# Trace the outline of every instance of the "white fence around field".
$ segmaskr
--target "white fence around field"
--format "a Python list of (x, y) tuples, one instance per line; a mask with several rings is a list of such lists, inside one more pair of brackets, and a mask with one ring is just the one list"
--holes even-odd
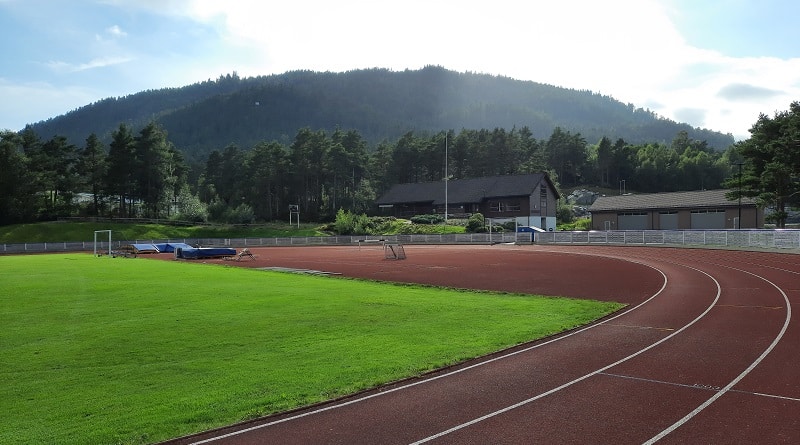
[[(491, 233), (432, 235), (353, 236), (286, 237), (272, 238), (201, 238), (114, 240), (112, 235), (111, 249), (115, 249), (132, 244), (184, 243), (195, 246), (212, 247), (239, 247), (314, 246), (358, 245), (366, 241), (408, 244), (479, 244), (516, 243), (531, 243), (531, 233), (515, 233)], [(29, 253), (94, 251), (95, 245), (93, 241), (76, 242), (32, 243), (0, 244), (0, 253)], [(108, 241), (97, 242), (97, 251), (108, 251)]]
[(676, 230), (672, 231), (650, 230), (632, 230), (626, 231), (550, 232), (535, 234), (535, 244), (597, 244), (667, 246), (678, 246), (723, 247), (743, 249), (759, 248), (764, 249), (800, 249), (800, 230)]
[[(360, 245), (365, 242), (381, 242), (407, 244), (493, 244), (506, 243), (529, 244), (597, 244), (620, 245), (719, 247), (746, 249), (800, 249), (800, 230), (679, 230), (673, 231), (640, 230), (636, 231), (591, 231), (561, 232), (535, 232), (533, 241), (530, 232), (514, 233), (491, 233), (432, 235), (350, 236), (288, 237), (279, 238), (181, 239), (114, 240), (112, 235), (111, 250), (130, 244), (186, 243), (193, 246), (242, 248), (247, 247)], [(0, 254), (93, 251), (95, 245), (93, 241), (78, 242), (0, 244)], [(108, 242), (97, 242), (97, 251), (108, 250)]]

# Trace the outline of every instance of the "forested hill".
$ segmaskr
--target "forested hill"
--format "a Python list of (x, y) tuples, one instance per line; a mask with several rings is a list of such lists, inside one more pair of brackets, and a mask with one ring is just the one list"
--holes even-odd
[(431, 66), (422, 69), (397, 72), (384, 69), (355, 70), (343, 73), (296, 71), (277, 75), (242, 78), (234, 74), (184, 87), (145, 91), (125, 97), (105, 99), (32, 126), (35, 132), (44, 137), (63, 135), (73, 144), (82, 145), (89, 134), (94, 133), (104, 140), (123, 122), (137, 129), (154, 120), (165, 128), (172, 143), (190, 157), (201, 158), (213, 150), (219, 150), (232, 143), (246, 149), (261, 141), (277, 141), (289, 145), (299, 129), (306, 127), (316, 130), (355, 129), (369, 142), (393, 141), (409, 131), (425, 132), (429, 131), (528, 127), (537, 138), (547, 138), (555, 127), (581, 134), (590, 144), (605, 136), (613, 140), (623, 138), (627, 143), (670, 142), (679, 131), (686, 131), (692, 139), (707, 141), (709, 147), (724, 149), (734, 142), (732, 135), (696, 128), (659, 117), (653, 113), (599, 94), (491, 75), (453, 72), (440, 67)]

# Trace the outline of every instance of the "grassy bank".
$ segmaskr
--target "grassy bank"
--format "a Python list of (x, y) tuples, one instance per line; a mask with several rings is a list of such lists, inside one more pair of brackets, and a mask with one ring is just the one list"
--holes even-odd
[(176, 239), (185, 238), (261, 238), (299, 236), (322, 236), (318, 224), (301, 224), (299, 228), (295, 225), (275, 223), (247, 226), (178, 226), (159, 224), (144, 224), (97, 222), (50, 222), (46, 223), (19, 224), (0, 227), (0, 243), (76, 242), (93, 240), (93, 233), (97, 230), (112, 230), (113, 238), (117, 240)]
[(609, 303), (404, 286), (188, 263), (130, 259), (95, 258), (88, 254), (0, 256), (0, 362), (4, 384), (0, 385), (0, 411), (3, 415), (0, 444), (68, 444), (149, 443), (323, 400), (440, 367), (589, 322), (620, 307)]

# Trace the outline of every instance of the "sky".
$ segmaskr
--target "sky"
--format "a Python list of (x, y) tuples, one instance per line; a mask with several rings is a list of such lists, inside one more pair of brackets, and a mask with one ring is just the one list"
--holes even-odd
[(28, 124), (48, 119), (108, 97), (120, 97), (146, 90), (189, 85), (235, 72), (242, 77), (276, 74), (297, 70), (339, 72), (367, 68), (385, 68), (396, 71), (435, 65), (456, 71), (498, 75), (602, 94), (676, 121), (733, 135), (738, 140), (745, 139), (761, 113), (772, 117), (800, 99), (800, 1), (785, 0), (290, 0), (0, 0), (0, 129), (21, 130)]

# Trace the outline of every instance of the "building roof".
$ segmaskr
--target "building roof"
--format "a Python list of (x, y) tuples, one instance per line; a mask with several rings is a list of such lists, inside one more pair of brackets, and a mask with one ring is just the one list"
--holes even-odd
[[(536, 173), (534, 174), (498, 176), (455, 180), (450, 180), (447, 185), (447, 204), (455, 204), (478, 203), (486, 199), (514, 196), (527, 196), (532, 194), (540, 182), (544, 179), (556, 197), (561, 197), (546, 173)], [(431, 203), (435, 205), (445, 205), (445, 185), (444, 181), (433, 182), (398, 184), (393, 187), (377, 200), (377, 205), (385, 205), (401, 203)]]
[[(711, 190), (676, 192), (649, 194), (631, 194), (616, 196), (600, 196), (589, 208), (589, 212), (636, 210), (681, 209), (694, 208), (711, 208), (738, 207), (738, 200), (731, 201), (724, 196), (731, 191), (722, 189), (720, 190)], [(749, 198), (742, 198), (742, 205), (749, 207), (756, 206), (756, 202)]]

